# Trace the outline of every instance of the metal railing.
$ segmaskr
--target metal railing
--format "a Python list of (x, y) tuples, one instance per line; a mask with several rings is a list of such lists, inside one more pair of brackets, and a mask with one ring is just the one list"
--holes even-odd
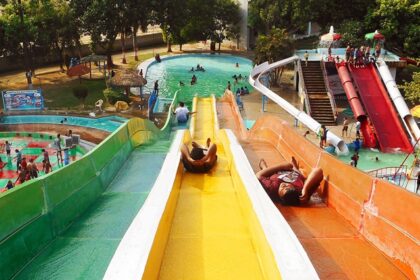
[(303, 93), (304, 97), (304, 100), (306, 109), (306, 113), (310, 116), (311, 116), (311, 111), (309, 99), (309, 96), (307, 92), (306, 85), (305, 86), (303, 71), (301, 65), (301, 59), (297, 60), (298, 71), (300, 79), (299, 80), (299, 93)]
[(337, 110), (335, 100), (331, 89), (329, 85), (329, 82), (325, 66), (325, 62), (322, 58), (321, 63), (321, 67), (323, 75), (324, 81), (325, 87), (326, 85), (327, 92), (328, 98), (329, 96), (330, 103), (334, 117), (334, 120), (337, 121)]
[(386, 167), (369, 171), (367, 173), (372, 176), (392, 182), (392, 183), (403, 187), (407, 185), (409, 178), (407, 177), (407, 173), (408, 169), (406, 165), (401, 165), (403, 166), (391, 167)]

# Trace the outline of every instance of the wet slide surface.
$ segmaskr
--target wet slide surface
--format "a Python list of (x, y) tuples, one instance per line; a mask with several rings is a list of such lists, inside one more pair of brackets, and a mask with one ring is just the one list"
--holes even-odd
[(170, 140), (160, 140), (153, 144), (142, 146), (132, 151), (129, 157), (107, 189), (91, 207), (68, 229), (41, 252), (19, 275), (15, 279), (102, 279), (109, 263), (119, 243), (138, 211), (142, 206), (158, 174), (170, 144)]
[[(379, 250), (363, 238), (354, 227), (333, 209), (315, 197), (308, 206), (300, 207), (283, 206), (277, 202), (276, 205), (299, 239), (303, 246), (321, 279), (406, 279), (405, 275)], [(241, 144), (255, 172), (259, 170), (258, 164), (260, 159), (264, 158), (269, 166), (281, 162), (290, 160), (279, 153), (273, 144), (263, 139), (255, 140), (244, 139)], [(232, 112), (230, 105), (226, 102), (217, 102), (219, 122), (222, 128), (230, 128), (235, 134), (239, 133), (235, 129), (242, 120), (238, 120)], [(312, 144), (308, 140), (308, 146)]]
[(408, 138), (399, 120), (399, 117), (392, 104), (386, 90), (382, 84), (374, 66), (369, 64), (365, 67), (361, 67), (357, 68), (352, 65), (349, 65), (350, 72), (358, 88), (360, 96), (362, 100), (368, 115), (372, 123), (376, 130), (377, 137), (382, 150), (386, 152), (390, 152), (394, 149), (400, 148), (403, 152), (411, 152), (412, 148)]
[(159, 278), (164, 279), (260, 279), (264, 278), (255, 246), (252, 242), (247, 222), (242, 213), (229, 169), (229, 159), (225, 153), (224, 148), (215, 135), (213, 107), (211, 98), (198, 99), (196, 119), (194, 130), (194, 139), (201, 144), (209, 137), (218, 145), (218, 161), (215, 167), (207, 174), (193, 174), (184, 171), (181, 183), (178, 200), (165, 252), (163, 258)]

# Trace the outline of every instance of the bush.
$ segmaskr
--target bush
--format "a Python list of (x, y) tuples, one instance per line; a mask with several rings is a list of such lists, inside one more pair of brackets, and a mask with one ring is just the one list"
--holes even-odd
[(128, 103), (130, 103), (130, 99), (127, 96), (120, 92), (116, 91), (111, 88), (108, 88), (104, 90), (103, 93), (106, 99), (109, 104), (113, 105), (118, 101), (124, 101)]
[(88, 88), (87, 88), (83, 86), (80, 86), (73, 88), (73, 95), (82, 102), (83, 106), (85, 100), (88, 95)]

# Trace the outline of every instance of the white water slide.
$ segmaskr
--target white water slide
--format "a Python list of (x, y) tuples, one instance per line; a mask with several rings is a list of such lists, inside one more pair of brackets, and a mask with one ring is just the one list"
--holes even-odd
[[(274, 69), (288, 64), (300, 59), (297, 55), (290, 57), (270, 64), (266, 62), (256, 66), (251, 72), (249, 79), (250, 84), (257, 90), (269, 98), (315, 133), (318, 133), (322, 125), (304, 112), (296, 108), (284, 99), (272, 91), (260, 82), (260, 78)], [(327, 141), (334, 146), (337, 154), (346, 154), (349, 152), (347, 146), (343, 140), (330, 131), (327, 131)]]
[(392, 101), (394, 104), (399, 114), (411, 137), (413, 144), (415, 144), (420, 137), (420, 131), (418, 126), (406, 104), (404, 99), (401, 94), (391, 74), (387, 65), (382, 59), (377, 62), (377, 68), (383, 81), (390, 96)]

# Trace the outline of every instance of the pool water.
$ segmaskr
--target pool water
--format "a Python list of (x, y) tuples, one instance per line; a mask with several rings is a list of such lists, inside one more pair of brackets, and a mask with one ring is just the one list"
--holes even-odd
[[(248, 82), (248, 76), (252, 69), (252, 61), (248, 59), (240, 57), (228, 55), (210, 54), (194, 54), (192, 55), (183, 55), (163, 59), (161, 63), (152, 63), (147, 70), (146, 77), (148, 82), (145, 88), (145, 93), (150, 93), (153, 89), (154, 81), (159, 80), (159, 96), (164, 97), (173, 98), (176, 91), (180, 90), (178, 94), (178, 100), (183, 101), (189, 105), (195, 95), (202, 97), (210, 96), (212, 94), (218, 96), (222, 96), (229, 80), (231, 83), (231, 89), (234, 93), (238, 88), (247, 86), (251, 92), (252, 88)], [(198, 63), (204, 68), (205, 72), (198, 71), (190, 72), (192, 67), (196, 68)], [(231, 77), (236, 74), (238, 77), (240, 73), (243, 78), (238, 80), (238, 84), (235, 84), (234, 78)], [(197, 78), (197, 82), (194, 86), (190, 84), (193, 73)], [(180, 82), (181, 80), (185, 85), (181, 87)], [(237, 62), (240, 67), (235, 67)]]
[(36, 124), (40, 123), (45, 124), (45, 123), (52, 124), (59, 124), (62, 122), (66, 125), (70, 125), (88, 127), (106, 131), (110, 132), (114, 131), (121, 126), (121, 124), (127, 121), (127, 119), (121, 117), (115, 116), (111, 116), (100, 118), (90, 118), (71, 116), (49, 115), (19, 115), (15, 116), (4, 116), (0, 118), (0, 124)]
[[(6, 186), (8, 180), (12, 180), (13, 183), (18, 176), (16, 164), (16, 156), (15, 149), (22, 151), (22, 158), (26, 158), (27, 163), (32, 158), (38, 169), (40, 171), (38, 175), (39, 176), (43, 175), (42, 168), (42, 159), (43, 161), (42, 149), (48, 150), (51, 165), (53, 171), (63, 167), (62, 163), (58, 161), (57, 154), (53, 146), (53, 142), (54, 138), (50, 139), (49, 135), (44, 135), (44, 138), (22, 137), (0, 137), (0, 158), (5, 165), (3, 167), (0, 171), (0, 189)], [(85, 154), (84, 150), (77, 146), (76, 148), (69, 150), (70, 162), (74, 161), (80, 158)], [(4, 145), (5, 141), (9, 141), (11, 144), (11, 153), (10, 157), (7, 156)]]
[[(388, 153), (383, 153), (364, 148), (359, 151), (359, 158), (357, 168), (366, 171), (368, 171), (388, 167), (397, 167), (401, 165), (407, 156), (407, 154), (401, 153), (392, 154)], [(347, 155), (343, 155), (337, 156), (340, 160), (348, 164), (349, 164), (354, 153), (354, 149), (350, 149), (350, 153)], [(409, 169), (412, 164), (414, 159), (414, 155), (410, 155), (404, 163)], [(376, 161), (376, 157), (378, 157), (379, 161)]]

